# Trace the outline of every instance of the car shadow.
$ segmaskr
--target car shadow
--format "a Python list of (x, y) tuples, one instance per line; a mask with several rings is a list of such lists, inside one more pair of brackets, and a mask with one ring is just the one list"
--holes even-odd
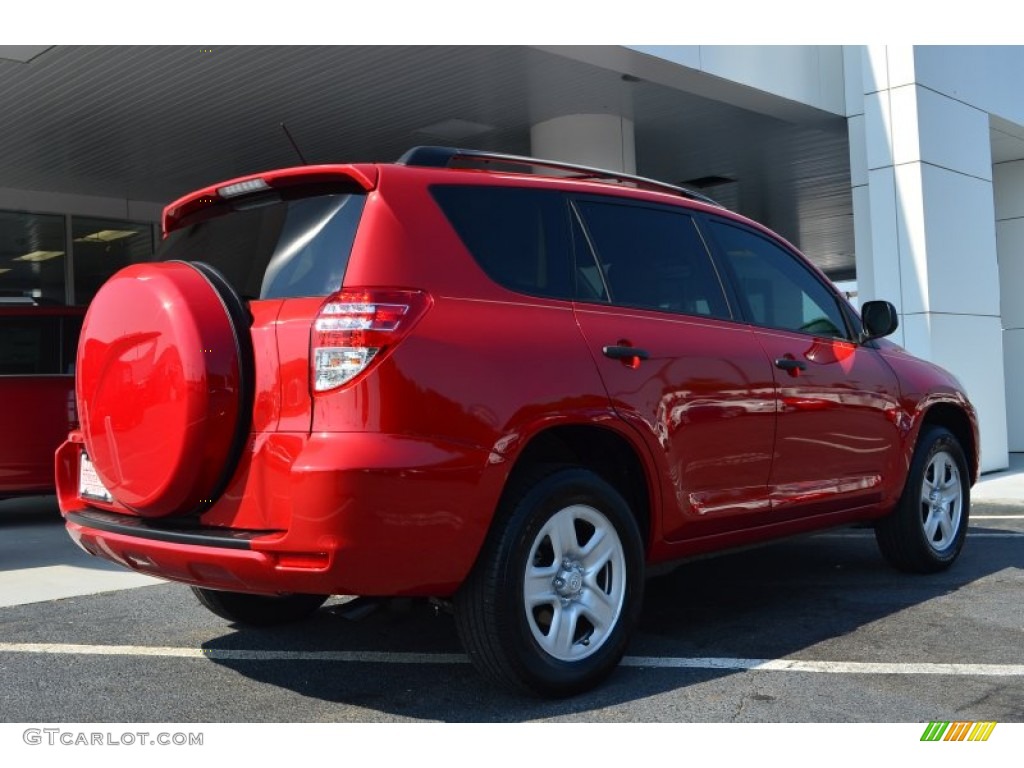
[[(640, 624), (626, 653), (627, 657), (654, 657), (770, 659), (790, 656), (806, 660), (820, 659), (824, 651), (814, 647), (842, 638), (876, 621), (954, 592), (1001, 569), (1024, 567), (1019, 539), (970, 540), (957, 564), (946, 572), (926, 576), (902, 574), (884, 564), (869, 530), (851, 530), (798, 539), (688, 563), (648, 581)], [(259, 682), (292, 690), (306, 697), (379, 711), (395, 717), (462, 722), (496, 722), (537, 720), (551, 717), (587, 719), (590, 712), (735, 674), (728, 670), (619, 667), (603, 685), (576, 697), (552, 701), (511, 694), (490, 684), (467, 663), (346, 663), (326, 660), (242, 660), (211, 653), (211, 661)], [(419, 599), (385, 603), (364, 617), (349, 617), (350, 607), (331, 603), (302, 625), (258, 630), (239, 628), (203, 644), (205, 651), (258, 650), (317, 653), (342, 651), (405, 654), (462, 654), (452, 617)], [(878, 660), (890, 660), (880, 646)]]

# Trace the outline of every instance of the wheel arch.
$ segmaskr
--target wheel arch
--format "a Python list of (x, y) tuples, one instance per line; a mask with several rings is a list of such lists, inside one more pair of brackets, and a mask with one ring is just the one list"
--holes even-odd
[(514, 465), (505, 484), (505, 489), (514, 488), (520, 477), (541, 465), (567, 465), (578, 466), (594, 472), (623, 496), (636, 519), (645, 547), (645, 551), (649, 550), (654, 534), (654, 513), (655, 491), (641, 454), (641, 449), (619, 432), (610, 428), (586, 424), (563, 424), (545, 428), (530, 437), (516, 457)]
[(973, 413), (968, 412), (961, 404), (947, 401), (939, 401), (929, 406), (919, 420), (919, 426), (915, 438), (915, 442), (928, 426), (940, 426), (949, 430), (960, 444), (967, 459), (972, 485), (978, 480), (980, 459), (977, 428)]

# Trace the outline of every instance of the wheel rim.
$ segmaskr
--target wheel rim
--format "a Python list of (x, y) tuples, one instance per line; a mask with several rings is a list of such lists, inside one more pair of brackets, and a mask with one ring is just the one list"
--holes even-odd
[(547, 521), (532, 543), (526, 565), (523, 592), (526, 619), (534, 638), (544, 652), (559, 661), (578, 661), (595, 653), (605, 644), (618, 622), (626, 594), (626, 570), (623, 546), (615, 527), (601, 512), (587, 505), (572, 505), (557, 512)]
[(962, 517), (963, 493), (959, 469), (953, 457), (947, 451), (939, 451), (931, 459), (925, 469), (921, 492), (921, 519), (925, 538), (931, 548), (937, 552), (942, 552), (952, 547), (958, 536)]

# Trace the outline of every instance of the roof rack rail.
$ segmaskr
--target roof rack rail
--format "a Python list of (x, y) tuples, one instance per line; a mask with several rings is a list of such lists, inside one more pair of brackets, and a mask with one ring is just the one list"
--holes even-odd
[(434, 146), (416, 146), (404, 153), (396, 162), (406, 166), (445, 168), (451, 167), (453, 161), (461, 157), (483, 163), (495, 162), (566, 171), (573, 173), (578, 177), (635, 184), (637, 187), (670, 193), (721, 208), (721, 204), (707, 196), (687, 188), (644, 177), (564, 162), (479, 150)]

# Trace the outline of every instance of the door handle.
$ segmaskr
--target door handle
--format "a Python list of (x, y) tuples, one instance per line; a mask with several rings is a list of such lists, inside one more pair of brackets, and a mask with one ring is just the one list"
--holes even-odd
[(807, 369), (807, 365), (805, 362), (798, 360), (786, 357), (777, 359), (773, 362), (777, 368), (790, 372), (793, 375), (797, 375), (798, 372), (803, 371)]
[(604, 355), (612, 359), (627, 360), (635, 359), (644, 360), (649, 359), (649, 352), (643, 349), (631, 346), (615, 345), (603, 346), (602, 350)]
[(641, 361), (649, 358), (649, 354), (646, 350), (625, 344), (612, 345), (604, 346), (602, 351), (605, 356), (614, 359), (620, 360), (623, 365), (631, 369), (635, 369), (639, 368)]

